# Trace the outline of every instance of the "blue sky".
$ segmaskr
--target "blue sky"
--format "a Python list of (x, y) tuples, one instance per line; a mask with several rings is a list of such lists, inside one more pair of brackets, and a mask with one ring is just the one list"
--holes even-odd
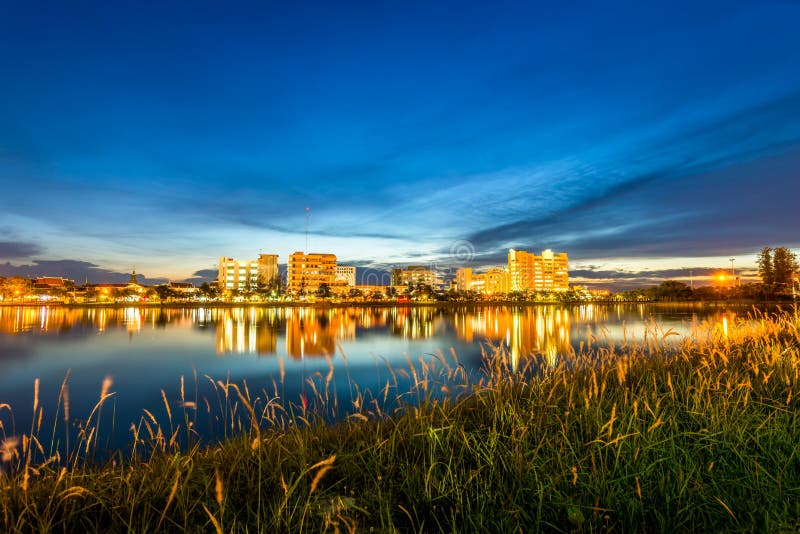
[(311, 207), (310, 250), (336, 253), (342, 261), (376, 268), (413, 263), (475, 267), (504, 263), (507, 248), (567, 250), (577, 279), (647, 281), (728, 267), (730, 258), (747, 269), (762, 246), (800, 247), (800, 63), (800, 6), (797, 2), (541, 3), (355, 3), (83, 2), (76, 4), (10, 1), (0, 7), (0, 274), (64, 274), (80, 279), (112, 278), (135, 267), (149, 279), (185, 279), (209, 274), (220, 255), (251, 259), (261, 251), (286, 255), (305, 248), (305, 207)]

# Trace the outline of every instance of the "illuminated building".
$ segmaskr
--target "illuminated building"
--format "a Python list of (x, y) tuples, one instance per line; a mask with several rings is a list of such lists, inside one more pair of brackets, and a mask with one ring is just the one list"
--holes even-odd
[(544, 250), (540, 256), (522, 250), (509, 249), (508, 258), (508, 271), (511, 291), (567, 291), (569, 282), (568, 271), (568, 258), (567, 253), (554, 253), (549, 249)]
[(138, 300), (140, 294), (144, 292), (145, 286), (139, 284), (135, 270), (131, 274), (130, 281), (126, 284), (120, 283), (107, 283), (91, 285), (85, 285), (83, 288), (84, 292), (89, 291), (95, 292), (98, 300), (105, 301), (116, 300), (120, 298), (131, 301)]
[(455, 282), (457, 291), (464, 292), (472, 290), (472, 268), (461, 268), (456, 271)]
[(193, 286), (193, 284), (185, 282), (174, 282), (170, 281), (167, 285), (168, 289), (182, 295), (187, 296), (195, 294), (199, 292), (199, 288)]
[(296, 252), (289, 256), (288, 267), (288, 292), (295, 294), (316, 292), (322, 284), (333, 285), (336, 279), (336, 256), (332, 254)]
[(484, 273), (473, 273), (472, 268), (466, 268), (458, 269), (456, 273), (456, 286), (459, 291), (471, 291), (487, 295), (491, 295), (508, 293), (510, 289), (509, 276), (508, 271), (504, 268), (495, 267), (490, 269)]
[(219, 257), (218, 286), (221, 291), (234, 291), (255, 290), (260, 286), (266, 286), (278, 277), (278, 255), (272, 254), (260, 254), (257, 260), (241, 261), (226, 257)]
[(485, 295), (503, 294), (509, 292), (509, 275), (505, 268), (490, 268), (487, 272), (473, 275), (472, 280), (472, 290), (477, 291)]
[(34, 287), (38, 289), (60, 289), (65, 290), (75, 286), (74, 281), (58, 277), (39, 277), (34, 280)]
[(257, 262), (258, 281), (263, 286), (268, 286), (279, 279), (278, 262), (278, 254), (259, 254)]
[(356, 266), (336, 265), (336, 273), (335, 280), (338, 282), (343, 282), (346, 286), (352, 287), (356, 285)]
[(441, 279), (440, 274), (427, 267), (421, 266), (408, 266), (407, 269), (396, 268), (391, 270), (391, 284), (395, 286), (406, 286), (409, 284), (415, 285), (420, 284), (427, 285), (435, 288), (441, 286)]

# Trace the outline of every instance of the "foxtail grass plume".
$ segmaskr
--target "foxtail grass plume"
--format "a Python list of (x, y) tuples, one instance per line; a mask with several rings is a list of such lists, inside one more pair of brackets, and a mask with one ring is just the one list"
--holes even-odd
[(17, 453), (17, 449), (20, 444), (19, 438), (12, 436), (5, 439), (0, 446), (0, 459), (4, 462), (10, 462), (16, 457)]

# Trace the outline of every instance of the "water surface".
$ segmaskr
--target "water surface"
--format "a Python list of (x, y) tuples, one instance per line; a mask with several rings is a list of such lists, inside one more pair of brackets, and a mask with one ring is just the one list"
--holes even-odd
[(0, 410), (4, 434), (24, 432), (30, 427), (35, 379), (40, 379), (40, 403), (52, 419), (62, 381), (69, 370), (70, 406), (72, 417), (86, 417), (98, 399), (104, 378), (111, 377), (114, 395), (105, 411), (114, 426), (112, 443), (124, 442), (130, 423), (140, 419), (145, 407), (158, 416), (164, 415), (162, 390), (172, 404), (178, 398), (183, 376), (185, 398), (198, 400), (215, 394), (208, 378), (246, 382), (251, 390), (272, 389), (284, 372), (281, 394), (294, 400), (307, 386), (307, 379), (315, 373), (327, 374), (332, 364), (338, 392), (349, 392), (352, 381), (362, 390), (379, 391), (390, 375), (387, 365), (397, 369), (436, 353), (455, 356), (468, 373), (480, 372), (482, 345), (505, 346), (516, 366), (532, 353), (545, 354), (550, 360), (593, 339), (593, 343), (641, 340), (646, 330), (674, 331), (682, 335), (705, 321), (713, 324), (747, 314), (750, 308), (729, 306), (621, 304), (607, 305), (539, 305), (540, 306), (283, 308), (248, 307), (232, 308), (135, 308), (0, 307), (0, 401), (13, 407), (13, 421), (8, 410)]

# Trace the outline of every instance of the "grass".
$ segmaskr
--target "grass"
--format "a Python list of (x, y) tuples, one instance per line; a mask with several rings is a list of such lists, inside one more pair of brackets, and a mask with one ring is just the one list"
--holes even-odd
[[(8, 532), (114, 531), (299, 532), (407, 531), (411, 532), (626, 531), (798, 531), (800, 518), (800, 316), (784, 311), (723, 325), (703, 324), (685, 339), (652, 327), (646, 339), (614, 346), (596, 339), (554, 363), (542, 355), (531, 355), (514, 372), (507, 353), (489, 347), (482, 376), (467, 377), (454, 354), (423, 359), (392, 371), (385, 388), (371, 396), (353, 386), (350, 407), (338, 406), (331, 391), (333, 370), (308, 379), (308, 396), (294, 402), (280, 399), (281, 382), (268, 391), (251, 392), (246, 385), (214, 380), (214, 398), (187, 400), (181, 386), (180, 409), (172, 410), (165, 394), (167, 420), (161, 423), (149, 412), (131, 429), (134, 437), (130, 453), (96, 463), (99, 414), (111, 393), (106, 386), (96, 407), (70, 443), (43, 444), (41, 416), (26, 435), (4, 437), (0, 481), (0, 530)], [(220, 443), (204, 444), (195, 436), (197, 411), (214, 412), (228, 434)], [(58, 413), (68, 412), (68, 387), (65, 379)], [(5, 405), (0, 414), (13, 415)], [(337, 424), (323, 422), (337, 416)]]

